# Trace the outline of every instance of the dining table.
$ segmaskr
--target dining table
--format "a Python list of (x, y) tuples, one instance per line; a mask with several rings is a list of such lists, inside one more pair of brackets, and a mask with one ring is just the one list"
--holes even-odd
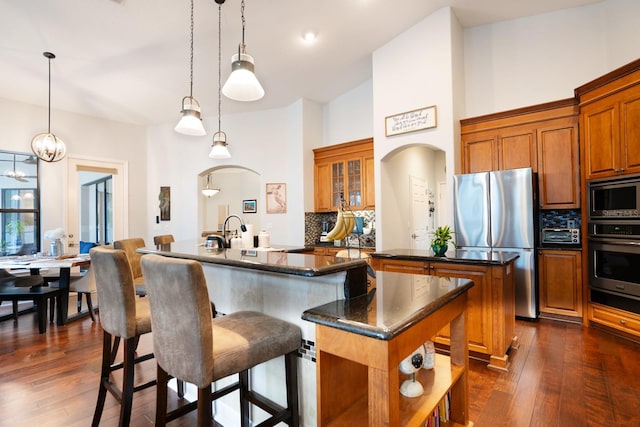
[(40, 255), (15, 256), (0, 257), (0, 267), (11, 273), (22, 270), (29, 270), (31, 275), (38, 275), (46, 270), (53, 269), (59, 269), (59, 274), (58, 279), (60, 291), (59, 300), (60, 307), (56, 321), (57, 325), (64, 325), (70, 320), (68, 316), (69, 288), (72, 267), (88, 267), (90, 264), (90, 258), (89, 254), (66, 254), (56, 257)]

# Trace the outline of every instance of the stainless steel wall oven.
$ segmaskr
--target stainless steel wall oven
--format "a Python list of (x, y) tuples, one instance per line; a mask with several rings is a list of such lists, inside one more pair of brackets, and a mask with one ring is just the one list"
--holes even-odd
[[(621, 184), (620, 180), (589, 183), (589, 207), (588, 240), (587, 244), (589, 260), (589, 283), (592, 301), (640, 314), (640, 218), (637, 213), (636, 197), (640, 192), (636, 193), (635, 188), (640, 189), (640, 178), (636, 177)], [(599, 202), (593, 199), (599, 197)]]

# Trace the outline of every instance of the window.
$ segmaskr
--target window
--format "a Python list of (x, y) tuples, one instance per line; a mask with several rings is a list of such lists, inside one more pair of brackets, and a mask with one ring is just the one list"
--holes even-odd
[(80, 190), (80, 215), (81, 231), (80, 236), (82, 241), (94, 242), (104, 244), (110, 244), (113, 240), (113, 203), (112, 199), (113, 191), (113, 176), (109, 174), (105, 174), (92, 172), (80, 172), (80, 178), (82, 182)]
[(33, 154), (4, 151), (0, 151), (0, 255), (20, 255), (36, 253), (40, 251), (40, 209), (38, 167), (38, 159)]

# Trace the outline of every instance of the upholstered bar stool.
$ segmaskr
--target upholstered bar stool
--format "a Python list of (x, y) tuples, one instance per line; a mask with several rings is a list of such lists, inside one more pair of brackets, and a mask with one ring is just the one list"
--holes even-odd
[(115, 241), (113, 245), (115, 249), (121, 249), (126, 253), (132, 272), (136, 294), (140, 296), (145, 296), (146, 292), (143, 275), (141, 270), (140, 261), (142, 254), (136, 252), (137, 249), (146, 246), (144, 239), (140, 238), (131, 238)]
[[(211, 401), (239, 389), (242, 426), (251, 426), (249, 407), (250, 403), (258, 406), (272, 416), (264, 425), (274, 425), (282, 421), (291, 426), (299, 426), (297, 386), (297, 350), (301, 342), (301, 331), (296, 325), (260, 313), (247, 311), (232, 313), (222, 317), (212, 318), (206, 281), (201, 264), (195, 261), (171, 258), (154, 255), (145, 255), (141, 261), (143, 274), (146, 280), (152, 318), (154, 351), (158, 368), (157, 381), (156, 426), (162, 426), (186, 412), (182, 408), (167, 414), (167, 383), (169, 374), (198, 386), (198, 400), (185, 409), (198, 409), (198, 426), (213, 426)], [(284, 356), (287, 397), (287, 409), (249, 389), (249, 368), (280, 356)], [(211, 387), (212, 382), (239, 373), (239, 381), (213, 393)]]
[[(108, 391), (121, 403), (119, 426), (128, 426), (130, 421), (133, 396), (134, 391), (138, 391), (154, 385), (156, 380), (134, 386), (134, 364), (153, 358), (152, 353), (136, 357), (135, 352), (138, 340), (141, 335), (151, 332), (151, 324), (148, 298), (136, 298), (133, 277), (127, 256), (124, 251), (102, 247), (96, 247), (90, 250), (91, 266), (95, 276), (95, 282), (100, 305), (100, 319), (103, 330), (103, 348), (99, 392), (93, 419), (92, 426), (98, 427)], [(120, 339), (124, 344), (124, 362), (114, 365), (117, 350)], [(120, 390), (112, 380), (112, 372), (122, 369), (122, 389)]]

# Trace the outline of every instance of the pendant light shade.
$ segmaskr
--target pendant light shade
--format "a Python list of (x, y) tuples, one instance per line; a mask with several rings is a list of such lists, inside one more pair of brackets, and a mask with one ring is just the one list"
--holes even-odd
[(212, 142), (212, 147), (208, 157), (215, 159), (227, 159), (231, 157), (231, 155), (227, 147), (226, 138), (226, 134), (221, 129), (221, 101), (222, 97), (221, 92), (221, 6), (225, 0), (215, 0), (219, 7), (219, 14), (218, 49), (218, 131), (213, 135)]
[(232, 60), (232, 73), (231, 73), (222, 89), (222, 93), (228, 98), (239, 101), (253, 101), (261, 99), (265, 93), (263, 88), (254, 73), (254, 62), (253, 57), (243, 52), (244, 50), (244, 45), (240, 46), (239, 53), (233, 55)]
[(226, 133), (219, 131), (214, 134), (213, 139), (212, 148), (209, 154), (209, 157), (215, 159), (227, 159), (231, 157), (231, 155), (227, 147), (226, 138)]
[(189, 96), (185, 96), (182, 101), (182, 107), (181, 111), (182, 117), (174, 129), (176, 132), (192, 136), (200, 136), (207, 135), (202, 122), (200, 106), (198, 102), (193, 96), (193, 43), (194, 21), (194, 2), (191, 0), (190, 29), (190, 92)]
[(220, 188), (213, 188), (211, 185), (211, 180), (210, 182), (211, 175), (209, 174), (208, 173), (207, 178), (206, 184), (205, 186), (201, 191), (203, 195), (209, 198), (220, 192)]
[(55, 58), (55, 54), (48, 52), (44, 52), (43, 54), (48, 60), (48, 88), (48, 129), (46, 133), (37, 134), (32, 140), (31, 144), (32, 150), (37, 157), (47, 162), (56, 162), (62, 160), (66, 154), (66, 147), (63, 141), (55, 135), (51, 133), (50, 127), (51, 117), (51, 59)]
[(221, 92), (228, 98), (239, 101), (253, 101), (261, 99), (265, 93), (263, 88), (254, 73), (254, 58), (246, 53), (245, 36), (245, 19), (244, 14), (245, 2), (242, 0), (241, 5), (242, 35), (242, 41), (239, 45), (238, 49), (238, 53), (233, 55), (232, 60), (232, 71)]
[(207, 135), (202, 122), (200, 106), (197, 100), (189, 95), (183, 98), (181, 111), (182, 117), (174, 129), (176, 132), (192, 136), (200, 136)]

